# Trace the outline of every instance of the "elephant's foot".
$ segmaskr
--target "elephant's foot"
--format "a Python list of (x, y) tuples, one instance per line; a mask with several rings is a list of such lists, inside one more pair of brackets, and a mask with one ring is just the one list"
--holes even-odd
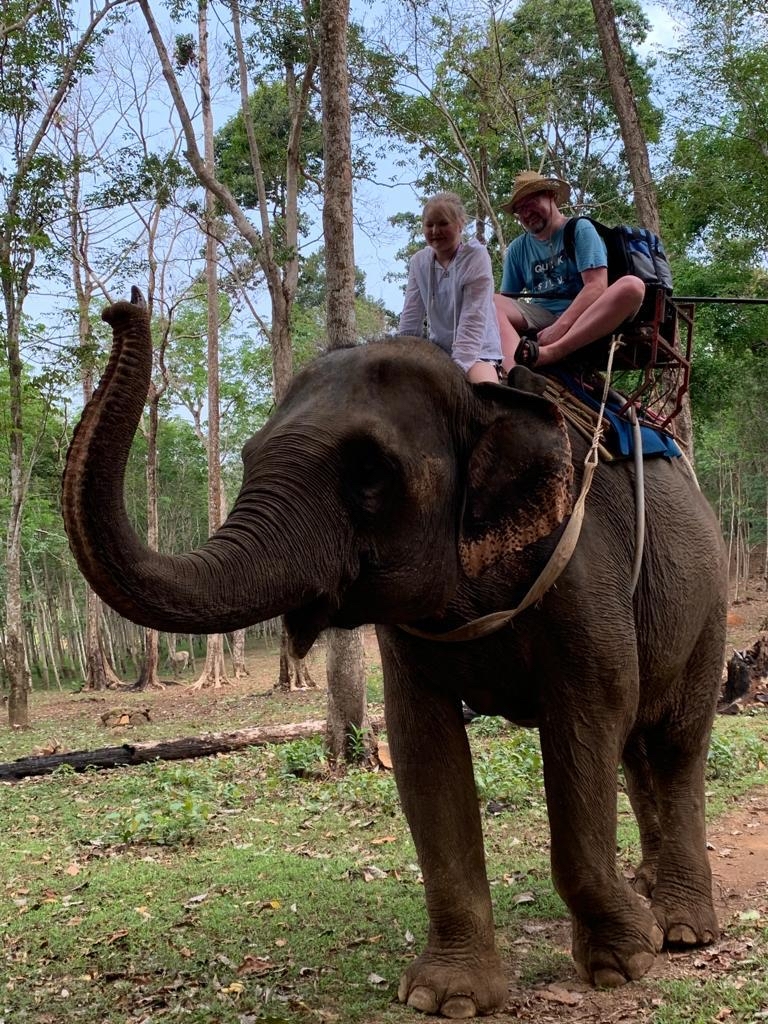
[(425, 952), (408, 968), (401, 978), (398, 993), (398, 999), (413, 1008), (428, 1014), (436, 1014), (455, 1019), (463, 1019), (494, 1013), (503, 1007), (507, 998), (508, 986), (497, 954), (492, 950), (486, 956), (476, 955), (469, 957), (443, 952)]
[(574, 918), (572, 946), (573, 955), (580, 978), (597, 987), (612, 988), (639, 979), (650, 969), (663, 945), (664, 933), (652, 914), (640, 905), (638, 900), (637, 905), (618, 922), (614, 920), (589, 927)]
[(675, 948), (686, 948), (709, 945), (719, 937), (719, 926), (713, 903), (710, 895), (689, 894), (684, 899), (680, 893), (675, 895), (663, 892), (658, 885), (653, 892), (651, 909), (664, 932), (666, 945)]

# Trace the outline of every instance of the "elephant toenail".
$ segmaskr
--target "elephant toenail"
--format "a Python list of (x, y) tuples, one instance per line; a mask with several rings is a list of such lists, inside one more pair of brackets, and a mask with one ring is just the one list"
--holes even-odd
[(668, 943), (676, 945), (692, 946), (698, 944), (698, 939), (693, 929), (686, 925), (682, 924), (671, 926), (667, 934), (667, 939)]
[(407, 1005), (422, 1012), (432, 1014), (436, 1013), (438, 1009), (438, 1001), (434, 991), (424, 986), (417, 986), (412, 989), (407, 1000)]
[(641, 952), (631, 956), (628, 962), (628, 975), (631, 980), (636, 980), (644, 976), (656, 960), (655, 954), (648, 952)]
[(653, 927), (651, 934), (651, 940), (654, 946), (654, 948), (658, 953), (663, 948), (664, 942), (664, 931), (657, 923)]
[(610, 968), (603, 968), (594, 972), (594, 985), (599, 988), (615, 988), (627, 983), (627, 978), (619, 972)]
[(453, 995), (442, 1004), (440, 1011), (443, 1016), (453, 1019), (464, 1019), (476, 1017), (477, 1012), (476, 1005), (472, 998), (464, 995)]

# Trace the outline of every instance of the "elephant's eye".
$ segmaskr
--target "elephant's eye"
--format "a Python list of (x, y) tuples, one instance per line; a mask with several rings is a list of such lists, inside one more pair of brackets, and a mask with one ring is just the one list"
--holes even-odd
[(378, 515), (384, 512), (393, 499), (399, 487), (399, 474), (396, 461), (373, 440), (368, 437), (349, 439), (343, 444), (341, 452), (341, 484), (343, 495), (348, 503), (365, 515)]

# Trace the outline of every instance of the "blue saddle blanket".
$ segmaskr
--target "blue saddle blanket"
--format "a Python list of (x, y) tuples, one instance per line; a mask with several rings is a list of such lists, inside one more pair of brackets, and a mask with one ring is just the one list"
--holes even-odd
[[(605, 419), (611, 424), (614, 434), (608, 447), (616, 447), (620, 456), (631, 457), (634, 453), (634, 430), (632, 424), (619, 413), (624, 404), (613, 398), (609, 397), (604, 414)], [(641, 423), (641, 432), (643, 456), (661, 455), (670, 458), (682, 457), (681, 450), (673, 438), (664, 431), (646, 423)], [(588, 407), (596, 411), (600, 409), (601, 399), (597, 399), (591, 394), (570, 374), (559, 371), (557, 375), (564, 385), (580, 400)]]

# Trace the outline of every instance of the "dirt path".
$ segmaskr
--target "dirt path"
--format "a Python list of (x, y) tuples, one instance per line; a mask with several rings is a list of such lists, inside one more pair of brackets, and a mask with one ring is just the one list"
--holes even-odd
[[(714, 823), (709, 830), (710, 861), (713, 873), (713, 889), (722, 935), (714, 946), (683, 953), (662, 953), (647, 976), (641, 981), (616, 990), (596, 991), (579, 981), (574, 968), (566, 978), (559, 969), (559, 982), (531, 987), (511, 987), (507, 1008), (496, 1019), (500, 1021), (526, 1021), (538, 1024), (623, 1024), (639, 1024), (650, 1019), (664, 1002), (657, 982), (691, 977), (705, 971), (708, 980), (727, 976), (734, 980), (755, 970), (746, 964), (753, 956), (753, 942), (748, 933), (742, 934), (748, 922), (768, 918), (768, 794), (767, 790), (755, 792), (741, 800), (731, 813)], [(530, 925), (530, 934), (539, 942), (544, 940), (557, 950), (569, 955), (570, 927), (567, 920)], [(525, 940), (515, 943), (520, 954), (525, 954)]]

